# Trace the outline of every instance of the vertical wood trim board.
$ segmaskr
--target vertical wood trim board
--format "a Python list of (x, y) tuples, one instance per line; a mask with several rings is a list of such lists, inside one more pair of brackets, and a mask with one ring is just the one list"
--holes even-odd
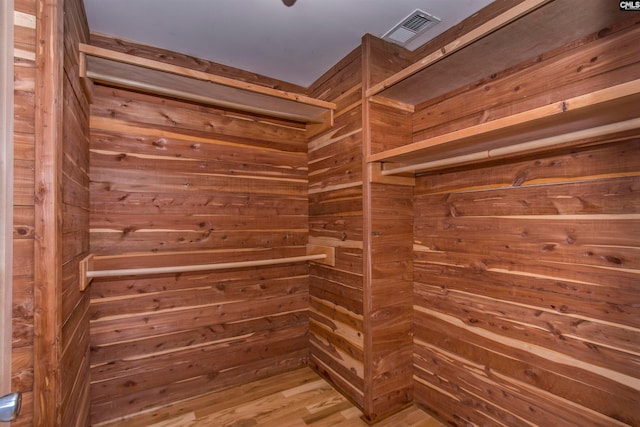
[(375, 355), (373, 350), (374, 336), (372, 328), (373, 297), (372, 282), (372, 226), (371, 222), (372, 202), (372, 192), (366, 160), (371, 150), (371, 126), (370, 119), (371, 105), (368, 101), (366, 93), (371, 84), (372, 64), (372, 49), (370, 37), (364, 37), (361, 45), (363, 58), (362, 63), (362, 80), (363, 84), (362, 97), (362, 149), (363, 153), (362, 168), (366, 178), (363, 183), (363, 283), (364, 317), (363, 333), (364, 337), (364, 400), (363, 415), (369, 420), (374, 420), (376, 412), (374, 407), (373, 380), (375, 373), (373, 366)]
[(61, 1), (49, 0), (38, 0), (36, 16), (36, 63), (37, 67), (36, 88), (36, 113), (35, 138), (36, 142), (35, 197), (35, 218), (34, 309), (34, 358), (37, 362), (34, 367), (34, 424), (43, 425), (61, 422), (60, 416), (61, 392), (60, 364), (61, 306), (60, 289), (62, 277), (61, 264), (62, 247), (60, 233), (62, 191), (60, 174), (62, 161), (61, 155), (63, 114), (63, 27), (63, 6)]
[(14, 111), (13, 80), (14, 43), (13, 30), (14, 5), (12, 0), (2, 2), (0, 13), (0, 38), (1, 42), (0, 51), (0, 125), (1, 132), (0, 137), (0, 300), (0, 374), (0, 396), (10, 392), (11, 388), (12, 307), (12, 275), (13, 253), (13, 118)]

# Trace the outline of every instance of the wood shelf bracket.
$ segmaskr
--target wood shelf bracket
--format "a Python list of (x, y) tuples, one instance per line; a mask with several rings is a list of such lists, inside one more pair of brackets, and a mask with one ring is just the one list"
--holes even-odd
[(90, 254), (79, 262), (79, 281), (80, 291), (82, 292), (86, 290), (91, 282), (93, 278), (89, 276), (89, 272), (93, 270), (93, 264), (94, 254)]
[(311, 244), (307, 244), (307, 255), (310, 256), (321, 255), (325, 255), (325, 258), (321, 258), (313, 260), (318, 263), (327, 265), (331, 266), (335, 266), (335, 247)]
[(402, 175), (401, 173), (395, 174), (390, 174), (386, 171), (391, 167), (402, 167), (402, 165), (394, 165), (390, 163), (373, 162), (368, 164), (369, 171), (369, 182), (383, 184), (410, 186), (415, 186), (415, 174), (411, 171)]

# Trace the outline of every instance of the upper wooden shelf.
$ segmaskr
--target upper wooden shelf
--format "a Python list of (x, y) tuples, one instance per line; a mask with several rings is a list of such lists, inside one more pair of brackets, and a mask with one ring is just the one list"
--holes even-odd
[(628, 12), (620, 11), (616, 4), (609, 7), (597, 1), (557, 0), (525, 0), (446, 44), (423, 56), (417, 61), (366, 90), (366, 97), (382, 97), (402, 104), (415, 106), (499, 72), (612, 26), (616, 23), (632, 18)]
[(368, 156), (369, 163), (382, 162), (382, 175), (391, 175), (423, 172), (450, 166), (467, 164), (510, 156), (544, 151), (554, 148), (588, 144), (593, 137), (601, 140), (625, 133), (623, 137), (629, 137), (630, 133), (636, 136), (640, 134), (640, 117), (638, 107), (640, 103), (640, 79), (625, 83), (488, 122), (462, 129)]
[[(445, 94), (468, 87), (495, 74), (528, 61), (632, 19), (629, 13), (620, 10), (617, 6), (605, 7), (598, 1), (559, 0), (523, 0), (515, 6), (505, 10), (451, 41), (427, 54), (405, 68), (368, 88), (365, 92), (368, 101), (396, 107), (406, 111), (418, 110), (440, 99)], [(391, 176), (398, 179), (419, 173), (517, 155), (543, 152), (559, 148), (640, 135), (640, 121), (638, 110), (640, 103), (640, 79), (628, 82), (455, 131), (370, 155), (366, 158), (372, 168), (372, 180), (382, 180)]]
[(300, 94), (283, 91), (186, 68), (80, 43), (80, 75), (88, 85), (92, 82), (146, 92), (218, 107), (226, 108), (279, 118), (308, 123), (324, 123), (332, 120), (335, 104), (316, 99)]

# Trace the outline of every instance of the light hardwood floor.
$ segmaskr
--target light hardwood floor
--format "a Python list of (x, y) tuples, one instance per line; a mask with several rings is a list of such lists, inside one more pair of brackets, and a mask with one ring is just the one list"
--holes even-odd
[[(99, 426), (150, 427), (192, 427), (196, 426), (229, 427), (271, 426), (276, 427), (324, 427), (328, 426), (363, 427), (368, 425), (360, 418), (362, 413), (314, 372), (310, 369), (304, 368), (240, 386), (220, 392), (213, 393), (127, 418), (99, 424)], [(412, 406), (376, 424), (377, 427), (444, 427), (441, 423), (416, 407)]]

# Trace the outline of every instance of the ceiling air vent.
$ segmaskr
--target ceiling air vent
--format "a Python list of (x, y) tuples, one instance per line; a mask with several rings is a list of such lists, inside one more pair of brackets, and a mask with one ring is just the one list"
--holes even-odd
[(418, 9), (417, 9), (386, 33), (383, 37), (384, 39), (403, 46), (411, 40), (427, 29), (440, 22), (440, 19), (432, 15)]

